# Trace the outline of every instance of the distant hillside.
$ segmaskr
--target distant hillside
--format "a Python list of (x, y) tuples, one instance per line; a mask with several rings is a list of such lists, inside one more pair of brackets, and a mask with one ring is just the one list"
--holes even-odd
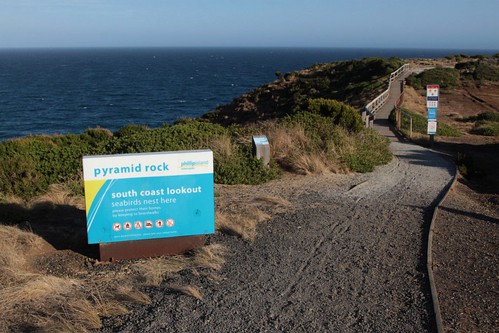
[(405, 63), (399, 58), (367, 58), (366, 59), (345, 61), (316, 65), (307, 69), (286, 74), (276, 73), (278, 77), (275, 81), (257, 88), (250, 92), (235, 99), (229, 104), (217, 107), (215, 111), (205, 114), (203, 118), (219, 124), (227, 125), (236, 123), (241, 124), (262, 120), (278, 118), (306, 109), (307, 99), (316, 98), (333, 99), (344, 102), (359, 109), (386, 88), (388, 75)]

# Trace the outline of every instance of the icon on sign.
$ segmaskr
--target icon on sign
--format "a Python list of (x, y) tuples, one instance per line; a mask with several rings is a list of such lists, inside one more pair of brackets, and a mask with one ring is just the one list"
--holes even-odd
[(144, 227), (148, 229), (152, 228), (153, 226), (153, 222), (149, 220), (148, 220), (144, 222)]
[(427, 103), (427, 108), (438, 108), (438, 101), (434, 101), (428, 100)]
[(136, 221), (134, 224), (135, 229), (142, 229), (142, 222), (140, 221)]
[(114, 223), (113, 226), (113, 230), (116, 231), (120, 231), (121, 229), (121, 224), (119, 223)]
[(173, 219), (170, 219), (166, 220), (166, 225), (169, 227), (173, 227), (174, 225), (174, 221)]
[(131, 230), (132, 228), (132, 223), (130, 222), (125, 222), (124, 225), (124, 229), (127, 230)]
[(159, 219), (154, 223), (156, 223), (156, 227), (161, 228), (165, 225), (164, 224), (163, 220)]

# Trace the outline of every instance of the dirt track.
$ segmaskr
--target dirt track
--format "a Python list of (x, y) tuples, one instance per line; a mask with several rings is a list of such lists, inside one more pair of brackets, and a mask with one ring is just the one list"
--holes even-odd
[[(150, 306), (137, 308), (129, 315), (107, 322), (101, 332), (283, 332), (367, 332), (427, 332), (436, 331), (426, 273), (426, 238), (434, 203), (451, 180), (454, 167), (438, 155), (418, 146), (394, 142), (392, 148), (397, 157), (389, 164), (379, 168), (374, 173), (342, 176), (307, 177), (294, 181), (287, 179), (251, 188), (255, 193), (270, 193), (279, 194), (293, 203), (293, 210), (278, 216), (260, 227), (256, 239), (250, 243), (233, 236), (218, 234), (210, 238), (210, 242), (224, 244), (232, 254), (221, 272), (222, 280), (217, 284), (206, 282), (201, 288), (204, 297), (202, 301), (182, 295), (166, 293), (160, 288), (150, 290), (153, 302)], [(241, 187), (223, 187), (220, 195), (237, 195)], [(189, 274), (185, 274), (177, 283), (189, 284)]]

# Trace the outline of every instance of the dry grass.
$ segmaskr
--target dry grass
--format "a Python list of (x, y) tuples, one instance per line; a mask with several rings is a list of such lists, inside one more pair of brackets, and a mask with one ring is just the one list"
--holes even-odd
[(223, 204), (218, 203), (215, 217), (217, 230), (224, 233), (237, 236), (247, 240), (252, 240), (256, 237), (258, 224), (266, 221), (271, 217), (270, 213), (275, 214), (281, 213), (287, 210), (292, 205), (289, 201), (279, 196), (264, 194), (266, 195), (255, 195), (247, 197), (248, 200), (244, 200), (244, 196), (238, 197), (237, 203), (229, 198), (224, 198)]
[(220, 154), (220, 155), (229, 157), (233, 155), (236, 148), (232, 140), (228, 135), (224, 135), (207, 143), (207, 146), (211, 146), (210, 147), (214, 153), (215, 154)]
[(140, 260), (133, 264), (131, 268), (137, 278), (141, 283), (154, 286), (158, 286), (164, 281), (175, 276), (175, 274), (181, 271), (188, 270), (206, 269), (213, 270), (219, 270), (225, 261), (223, 256), (225, 252), (224, 248), (220, 245), (216, 244), (212, 244), (193, 251), (191, 255), (185, 255), (169, 256)]
[(31, 253), (35, 253), (47, 244), (41, 238), (31, 233), (9, 226), (0, 226), (0, 297), (1, 301), (0, 306), (0, 332), (17, 331), (60, 332), (86, 332), (90, 329), (99, 328), (101, 324), (100, 317), (127, 313), (125, 305), (132, 302), (137, 303), (149, 303), (148, 297), (140, 292), (135, 291), (122, 280), (107, 277), (103, 278), (88, 277), (88, 279), (69, 278), (37, 273), (31, 266)]
[[(284, 168), (295, 173), (305, 175), (313, 174), (318, 175), (333, 172), (338, 173), (346, 169), (339, 157), (338, 151), (340, 147), (335, 147), (331, 145), (331, 151), (325, 151), (316, 147), (311, 138), (307, 136), (304, 128), (301, 124), (285, 125), (273, 123), (275, 124), (267, 124), (266, 130), (271, 146), (271, 152), (274, 159)], [(350, 136), (346, 135), (345, 140)]]
[(68, 332), (85, 331), (85, 327), (94, 329), (100, 325), (99, 315), (88, 301), (82, 292), (82, 282), (76, 279), (64, 278), (41, 274), (31, 271), (28, 258), (29, 253), (42, 247), (45, 243), (41, 238), (31, 233), (23, 231), (15, 227), (5, 226), (0, 226), (0, 253), (1, 258), (0, 277), (0, 299), (4, 300), (0, 304), (0, 327), (6, 331), (14, 331), (21, 328), (46, 332)]
[(291, 202), (288, 200), (279, 196), (265, 195), (257, 197), (252, 201), (256, 204), (265, 206), (270, 207), (287, 207), (291, 206)]
[[(224, 248), (219, 245), (210, 245), (193, 251), (187, 255), (146, 259), (138, 261), (134, 264), (115, 267), (96, 275), (92, 274), (64, 278), (38, 272), (32, 265), (35, 254), (43, 254), (49, 245), (40, 237), (30, 232), (23, 231), (16, 227), (0, 225), (0, 298), (5, 301), (0, 304), (0, 332), (21, 331), (54, 332), (82, 332), (101, 327), (101, 317), (115, 316), (126, 313), (128, 304), (150, 304), (150, 298), (137, 289), (144, 284), (158, 285), (172, 277), (179, 271), (189, 270), (198, 275), (203, 275), (213, 280), (213, 272), (220, 269), (224, 263)], [(64, 186), (53, 185), (47, 193), (27, 202), (14, 197), (4, 197), (0, 199), (11, 207), (18, 207), (24, 211), (44, 213), (46, 209), (61, 206), (69, 206), (84, 209), (83, 199), (72, 197)], [(170, 287), (173, 292), (178, 292), (202, 300), (200, 291), (191, 285)], [(226, 154), (231, 154), (227, 144), (222, 140), (220, 145)]]
[(290, 157), (310, 146), (310, 140), (306, 135), (305, 130), (302, 125), (296, 124), (289, 128), (279, 124), (275, 124), (269, 128), (268, 127), (267, 134), (271, 147), (272, 156), (278, 161), (285, 160)]
[(297, 173), (306, 175), (311, 174), (324, 174), (331, 173), (328, 166), (327, 159), (322, 153), (307, 153), (297, 155), (294, 160), (294, 168)]
[(72, 206), (82, 210), (86, 209), (85, 208), (85, 202), (83, 197), (76, 197), (70, 194), (70, 192), (64, 185), (58, 184), (50, 185), (48, 191), (45, 193), (32, 199), (28, 204), (28, 208), (32, 208), (37, 207), (41, 205), (47, 205), (54, 206), (58, 205), (67, 206)]
[(172, 285), (168, 286), (168, 289), (173, 292), (178, 293), (185, 295), (201, 300), (203, 299), (203, 297), (200, 291), (197, 287), (190, 285), (183, 286), (179, 285)]
[(256, 208), (251, 210), (249, 209), (243, 212), (238, 213), (222, 212), (216, 212), (216, 229), (222, 232), (229, 234), (236, 235), (246, 240), (253, 240), (257, 234), (256, 229), (258, 224), (266, 220), (271, 216), (266, 213)]
[(44, 242), (41, 238), (31, 233), (25, 232), (15, 227), (9, 226), (0, 226), (0, 288), (6, 288), (16, 284), (20, 281), (24, 281), (30, 278), (31, 274), (27, 270), (27, 265), (26, 254), (27, 254), (43, 246)]

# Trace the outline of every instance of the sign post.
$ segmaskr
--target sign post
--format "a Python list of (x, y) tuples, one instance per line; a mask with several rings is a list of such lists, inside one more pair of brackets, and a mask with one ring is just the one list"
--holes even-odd
[(266, 136), (264, 135), (256, 135), (252, 137), (252, 139), (253, 153), (257, 159), (263, 159), (263, 165), (268, 166), (270, 162), (270, 147), (269, 142)]
[(428, 112), (427, 116), (428, 124), (427, 133), (430, 137), (430, 145), (433, 145), (434, 141), (434, 137), (437, 132), (437, 110), (439, 103), (439, 85), (427, 85), (426, 94), (426, 101)]
[(83, 158), (88, 244), (99, 244), (101, 252), (101, 260), (138, 258), (168, 254), (177, 254), (189, 249), (200, 246), (204, 243), (204, 235), (214, 233), (214, 202), (213, 153), (208, 150), (191, 151), (100, 156), (87, 156)]

